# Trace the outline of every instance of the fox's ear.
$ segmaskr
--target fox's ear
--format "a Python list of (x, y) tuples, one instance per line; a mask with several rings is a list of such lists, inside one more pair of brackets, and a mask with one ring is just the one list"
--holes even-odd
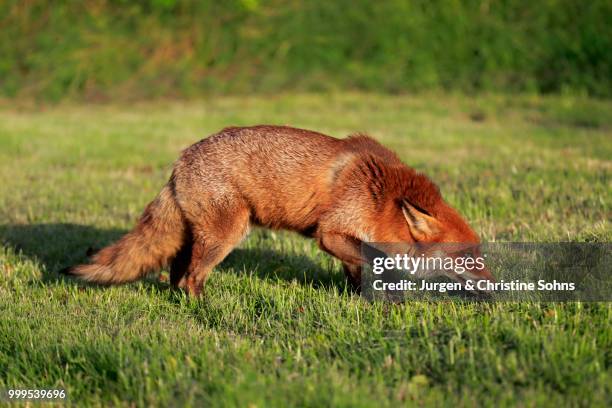
[(426, 241), (436, 235), (440, 232), (440, 222), (424, 210), (412, 204), (407, 200), (405, 198), (402, 202), (402, 211), (412, 235), (417, 241)]

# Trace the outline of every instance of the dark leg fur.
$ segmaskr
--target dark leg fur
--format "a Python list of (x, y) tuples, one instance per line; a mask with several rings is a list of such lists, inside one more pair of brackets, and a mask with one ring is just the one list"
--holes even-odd
[(343, 267), (347, 280), (351, 287), (353, 291), (357, 294), (361, 292), (361, 266), (357, 265), (350, 265), (346, 263), (343, 263)]
[(170, 280), (171, 284), (175, 287), (179, 287), (179, 284), (187, 272), (191, 260), (192, 250), (192, 243), (190, 238), (181, 248), (172, 262), (170, 268)]
[(362, 259), (360, 247), (361, 242), (355, 238), (344, 234), (323, 232), (321, 231), (318, 235), (319, 244), (322, 249), (342, 261), (345, 273), (348, 281), (354, 291), (359, 293), (361, 285), (361, 269)]

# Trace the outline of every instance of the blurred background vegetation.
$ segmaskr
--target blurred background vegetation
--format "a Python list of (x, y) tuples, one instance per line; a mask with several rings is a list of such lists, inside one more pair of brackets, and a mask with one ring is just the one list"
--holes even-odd
[(515, 0), (493, 1), (424, 0), (414, 1), (384, 0), (343, 0), (323, 1), (265, 0), (198, 1), (176, 0), (86, 0), (80, 1), (0, 0), (0, 96), (58, 100), (66, 98), (94, 100), (200, 96), (206, 94), (262, 92), (360, 90), (397, 93), (431, 90), (558, 93), (573, 93), (602, 97), (612, 97), (612, 0)]

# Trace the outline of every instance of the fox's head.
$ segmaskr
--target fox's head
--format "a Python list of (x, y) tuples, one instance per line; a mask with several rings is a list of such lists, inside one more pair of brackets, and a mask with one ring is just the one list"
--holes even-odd
[[(384, 242), (395, 243), (413, 244), (412, 247), (418, 246), (428, 252), (447, 257), (468, 257), (477, 258), (481, 256), (479, 245), (480, 241), (479, 237), (459, 213), (446, 202), (442, 197), (437, 186), (425, 176), (415, 172), (411, 169), (401, 169), (396, 183), (387, 183), (394, 197), (387, 201), (376, 223), (378, 227), (376, 235), (383, 238)], [(493, 277), (486, 267), (476, 268), (463, 268), (460, 274), (449, 271), (442, 273), (453, 279), (462, 282), (469, 279), (474, 281), (481, 280), (495, 281)], [(437, 271), (433, 275), (441, 273)]]
[[(480, 238), (458, 212), (444, 201), (440, 199), (429, 211), (416, 206), (406, 199), (401, 201), (400, 208), (410, 236), (409, 239), (416, 243), (423, 244), (429, 254), (435, 254), (442, 257), (462, 258), (462, 264), (467, 258), (478, 259), (483, 259), (479, 248)], [(484, 280), (495, 281), (493, 276), (486, 267), (481, 264), (470, 262), (470, 267), (462, 267), (460, 273), (456, 271), (446, 271), (445, 275), (459, 282)]]

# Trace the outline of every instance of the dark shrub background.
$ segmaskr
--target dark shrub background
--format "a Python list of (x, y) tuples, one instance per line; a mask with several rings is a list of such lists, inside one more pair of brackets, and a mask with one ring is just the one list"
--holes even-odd
[(284, 1), (242, 0), (238, 1), (128, 0), (43, 1), (39, 0), (5, 0), (0, 3), (0, 95), (6, 97), (23, 96), (57, 100), (65, 97), (99, 99), (115, 98), (190, 97), (213, 93), (273, 92), (281, 91), (362, 90), (397, 93), (436, 89), (464, 91), (565, 92), (607, 97), (612, 96), (612, 2), (608, 0), (468, 1), (446, 0), (410, 1), (384, 0)]

